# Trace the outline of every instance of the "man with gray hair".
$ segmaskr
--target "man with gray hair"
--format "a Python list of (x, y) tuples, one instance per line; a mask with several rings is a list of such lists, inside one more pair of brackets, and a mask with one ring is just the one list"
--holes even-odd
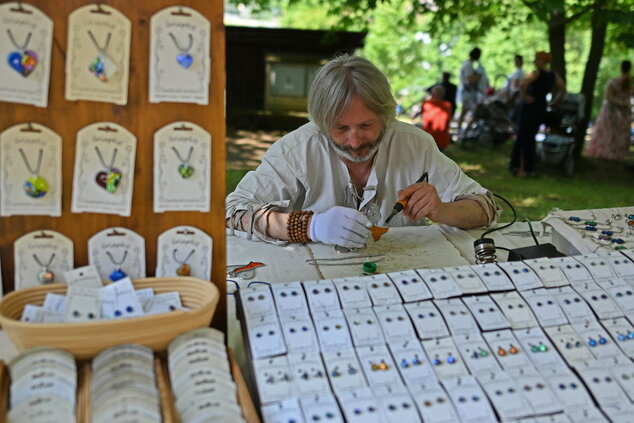
[[(494, 224), (499, 216), (499, 209), (489, 192), (463, 173), (457, 164), (440, 152), (431, 136), (413, 125), (397, 121), (395, 115), (396, 103), (385, 75), (369, 61), (357, 56), (342, 55), (330, 61), (319, 70), (310, 88), (308, 99), (308, 110), (311, 121), (275, 142), (265, 154), (258, 168), (248, 173), (226, 200), (226, 222), (231, 234), (278, 244), (289, 242), (319, 242), (351, 248), (362, 248), (370, 234), (371, 225), (383, 225), (397, 200), (407, 201), (403, 212), (390, 221), (390, 226), (425, 225), (427, 217), (433, 221), (465, 229)], [(417, 182), (423, 174), (427, 174), (429, 182)]]

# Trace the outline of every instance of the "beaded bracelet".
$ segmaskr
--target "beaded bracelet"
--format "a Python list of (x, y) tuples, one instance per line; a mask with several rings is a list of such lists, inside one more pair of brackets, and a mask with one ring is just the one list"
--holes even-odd
[(308, 225), (313, 214), (313, 211), (292, 211), (289, 215), (287, 223), (287, 232), (290, 243), (308, 243), (310, 240), (308, 236)]

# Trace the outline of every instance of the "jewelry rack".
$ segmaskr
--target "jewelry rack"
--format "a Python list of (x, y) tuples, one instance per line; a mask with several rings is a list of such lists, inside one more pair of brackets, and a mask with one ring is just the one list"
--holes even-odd
[[(20, 236), (32, 231), (50, 229), (61, 233), (74, 241), (74, 261), (76, 268), (88, 264), (87, 240), (94, 234), (109, 227), (127, 227), (142, 235), (146, 241), (146, 265), (148, 276), (153, 276), (157, 258), (157, 237), (164, 231), (177, 225), (190, 225), (198, 228), (213, 237), (212, 280), (219, 288), (221, 299), (212, 325), (226, 331), (225, 242), (224, 215), (225, 181), (225, 127), (224, 104), (225, 76), (225, 36), (223, 22), (223, 3), (219, 0), (140, 0), (136, 2), (113, 0), (107, 3), (122, 12), (133, 24), (130, 52), (130, 72), (128, 88), (128, 103), (122, 106), (99, 102), (66, 100), (64, 95), (66, 75), (68, 16), (77, 8), (96, 3), (88, 0), (63, 0), (59, 2), (31, 0), (23, 4), (13, 1), (15, 9), (37, 7), (54, 21), (48, 108), (40, 108), (29, 105), (0, 102), (0, 131), (17, 124), (22, 124), (25, 128), (35, 122), (49, 127), (61, 136), (63, 141), (62, 176), (62, 216), (55, 218), (44, 216), (13, 216), (0, 218), (0, 249), (4, 293), (14, 290), (14, 257), (13, 244)], [(150, 18), (156, 12), (174, 5), (191, 7), (205, 16), (211, 22), (209, 105), (179, 103), (178, 107), (168, 102), (150, 104), (148, 99)], [(138, 140), (134, 179), (134, 191), (131, 217), (91, 213), (71, 213), (72, 184), (77, 130), (97, 121), (110, 121), (118, 123), (134, 134)], [(165, 125), (179, 120), (195, 122), (212, 135), (211, 203), (210, 213), (190, 212), (175, 212), (153, 213), (153, 133)], [(38, 165), (36, 157), (30, 159), (30, 166)], [(97, 3), (96, 14), (102, 9)], [(97, 40), (101, 44), (107, 40)]]

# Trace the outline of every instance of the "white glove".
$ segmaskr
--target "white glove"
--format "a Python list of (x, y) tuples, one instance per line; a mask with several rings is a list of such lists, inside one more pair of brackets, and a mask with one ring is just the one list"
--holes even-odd
[(323, 213), (313, 215), (310, 226), (310, 237), (313, 241), (337, 245), (349, 248), (362, 248), (371, 233), (368, 228), (373, 225), (362, 213), (354, 209), (340, 206), (336, 206)]

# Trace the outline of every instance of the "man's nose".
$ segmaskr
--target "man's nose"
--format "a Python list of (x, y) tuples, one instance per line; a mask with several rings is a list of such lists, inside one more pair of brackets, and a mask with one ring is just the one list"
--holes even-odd
[(350, 147), (355, 148), (357, 148), (364, 143), (362, 135), (360, 130), (355, 128), (351, 128), (348, 139), (348, 143)]

